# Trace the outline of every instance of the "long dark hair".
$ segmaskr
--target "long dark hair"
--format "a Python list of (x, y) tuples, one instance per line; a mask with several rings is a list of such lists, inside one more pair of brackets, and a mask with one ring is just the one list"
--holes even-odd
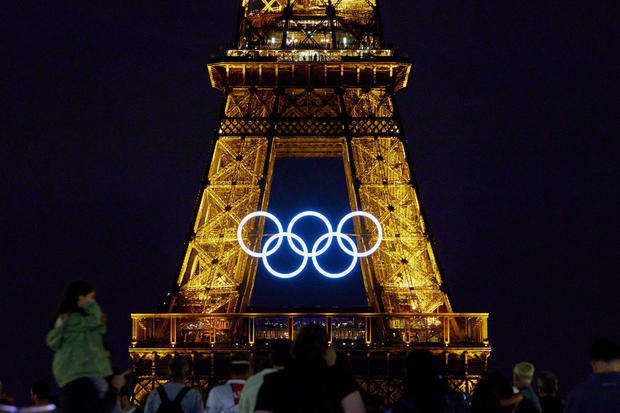
[(77, 305), (79, 297), (87, 295), (96, 290), (90, 283), (83, 281), (74, 281), (68, 285), (63, 295), (57, 310), (50, 324), (50, 328), (53, 328), (58, 317), (63, 314), (76, 313), (74, 312), (85, 314), (84, 310)]

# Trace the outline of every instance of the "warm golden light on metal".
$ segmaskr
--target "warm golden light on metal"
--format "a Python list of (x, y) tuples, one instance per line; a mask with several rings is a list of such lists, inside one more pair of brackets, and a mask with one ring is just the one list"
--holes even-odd
[[(208, 64), (210, 83), (224, 94), (222, 113), (214, 138), (210, 161), (173, 295), (167, 314), (133, 314), (131, 347), (130, 351), (138, 377), (138, 398), (142, 398), (157, 382), (163, 381), (165, 360), (173, 353), (188, 354), (192, 359), (192, 383), (206, 388), (223, 378), (220, 366), (232, 350), (244, 350), (254, 355), (266, 350), (272, 338), (294, 338), (296, 330), (308, 321), (325, 325), (331, 343), (355, 365), (369, 366), (366, 373), (355, 376), (363, 387), (393, 401), (403, 388), (402, 366), (407, 352), (414, 348), (427, 348), (443, 360), (444, 371), (452, 387), (468, 395), (483, 372), (490, 352), (486, 314), (454, 313), (421, 209), (394, 93), (407, 86), (412, 64), (385, 47), (378, 6), (375, 0), (242, 0), (234, 47)], [(337, 157), (343, 161), (350, 211), (365, 211), (378, 218), (384, 231), (380, 248), (372, 255), (359, 260), (371, 313), (247, 313), (253, 289), (258, 260), (245, 253), (237, 241), (237, 229), (243, 218), (254, 211), (267, 211), (276, 159), (287, 157)], [(264, 220), (258, 219), (248, 224), (241, 241), (253, 251), (261, 250)], [(365, 251), (376, 242), (376, 233), (363, 220), (353, 219), (358, 250)], [(388, 374), (374, 372), (369, 369), (378, 360), (386, 366)]]

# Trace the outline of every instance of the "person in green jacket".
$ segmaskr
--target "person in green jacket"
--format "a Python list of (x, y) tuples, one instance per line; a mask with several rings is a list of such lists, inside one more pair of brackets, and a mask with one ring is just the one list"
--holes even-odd
[(120, 379), (115, 375), (111, 386), (105, 378), (114, 374), (103, 344), (103, 336), (106, 331), (105, 318), (95, 300), (95, 288), (87, 282), (75, 281), (67, 287), (53, 322), (52, 328), (47, 335), (47, 344), (54, 351), (53, 374), (60, 388), (60, 399), (65, 413), (82, 412), (108, 412), (116, 405), (116, 387), (120, 388), (124, 383), (124, 377)]

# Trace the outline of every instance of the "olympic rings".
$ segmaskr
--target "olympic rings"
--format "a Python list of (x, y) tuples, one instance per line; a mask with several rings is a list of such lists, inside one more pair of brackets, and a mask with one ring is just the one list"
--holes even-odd
[(370, 219), (375, 225), (377, 229), (377, 240), (374, 246), (367, 251), (363, 253), (357, 253), (357, 251), (352, 251), (347, 249), (342, 242), (340, 237), (337, 238), (337, 242), (343, 251), (350, 255), (354, 255), (357, 257), (365, 257), (370, 255), (375, 252), (378, 248), (382, 240), (383, 234), (382, 227), (380, 223), (377, 218), (370, 214), (366, 212), (362, 211), (356, 211), (348, 214), (342, 218), (338, 225), (336, 232), (340, 234), (343, 226), (346, 221), (351, 218), (355, 216), (363, 216)]
[[(261, 258), (266, 269), (273, 275), (280, 278), (292, 278), (301, 273), (307, 264), (309, 258), (311, 258), (315, 269), (324, 276), (330, 278), (342, 278), (351, 272), (357, 263), (358, 258), (369, 256), (377, 250), (382, 241), (383, 233), (382, 227), (378, 219), (369, 213), (362, 211), (354, 211), (344, 216), (340, 221), (335, 232), (334, 232), (330, 222), (324, 215), (314, 211), (300, 212), (290, 222), (285, 232), (280, 222), (274, 215), (264, 211), (258, 211), (249, 214), (241, 220), (237, 230), (237, 238), (242, 249), (252, 257)], [(341, 232), (344, 225), (348, 220), (357, 216), (369, 218), (377, 228), (377, 240), (371, 248), (364, 252), (359, 252), (355, 241), (347, 235)], [(273, 221), (279, 232), (267, 238), (261, 252), (254, 252), (243, 243), (243, 228), (249, 220), (256, 217), (264, 217)], [(282, 273), (273, 269), (268, 261), (268, 257), (276, 253), (282, 243), (283, 238), (286, 238), (291, 249), (303, 258), (301, 265), (295, 270), (289, 273)], [(331, 245), (334, 236), (342, 251), (352, 257), (351, 263), (344, 271), (337, 273), (331, 273), (323, 269), (318, 262), (318, 256), (322, 255)], [(312, 217), (320, 219), (325, 225), (327, 232), (319, 237), (314, 243), (309, 253), (308, 247), (304, 240), (293, 232), (295, 223), (304, 217)], [(349, 244), (350, 248), (345, 245), (343, 239)], [(295, 244), (298, 243), (301, 249)], [(275, 246), (271, 246), (275, 241)]]
[(258, 211), (250, 214), (245, 217), (240, 223), (237, 230), (237, 237), (240, 245), (243, 250), (251, 256), (261, 258), (275, 253), (280, 246), (282, 242), (282, 237), (279, 237), (278, 241), (275, 247), (270, 251), (260, 253), (256, 253), (248, 248), (243, 242), (242, 236), (242, 232), (243, 228), (247, 221), (254, 217), (263, 216), (272, 220), (276, 225), (280, 234), (283, 232), (283, 228), (281, 224), (277, 218), (273, 215), (267, 212), (262, 211)]
[[(321, 214), (313, 211), (307, 211), (298, 214), (291, 220), (287, 228), (287, 233), (292, 233), (293, 227), (296, 222), (300, 219), (307, 216), (311, 216), (316, 217), (323, 221), (327, 228), (327, 233), (332, 233), (333, 232), (331, 224), (327, 218)], [(320, 255), (328, 249), (332, 241), (332, 237), (329, 238), (325, 246), (319, 251), (315, 251), (314, 248), (310, 256), (314, 258), (316, 256)], [(298, 250), (294, 244), (291, 240), (291, 238), (287, 238), (289, 245), (296, 253), (300, 255), (305, 256), (302, 251)], [(315, 246), (318, 244), (315, 242)], [(305, 243), (302, 244), (305, 246)]]
[(351, 272), (357, 263), (358, 258), (357, 253), (357, 248), (354, 242), (350, 237), (340, 233), (335, 233), (332, 232), (325, 234), (318, 238), (313, 247), (313, 253), (315, 252), (317, 245), (319, 245), (323, 238), (328, 237), (330, 241), (332, 236), (336, 236), (339, 242), (341, 237), (346, 239), (352, 247), (355, 252), (351, 255), (353, 259), (350, 265), (347, 269), (340, 273), (333, 274), (326, 271), (319, 265), (316, 255), (312, 255), (312, 260), (316, 270), (320, 273), (326, 277), (331, 278), (340, 278), (345, 276)]
[(286, 236), (289, 241), (291, 236), (293, 238), (301, 244), (303, 250), (301, 254), (303, 257), (302, 263), (298, 269), (290, 273), (281, 273), (273, 269), (269, 264), (267, 259), (269, 255), (262, 256), (263, 263), (268, 271), (273, 275), (280, 278), (292, 278), (301, 273), (305, 267), (307, 263), (308, 259), (308, 252), (307, 247), (303, 239), (295, 234), (286, 232), (287, 233), (282, 233), (269, 237), (265, 244), (264, 248), (268, 250), (268, 245), (277, 237), (281, 243), (282, 237)]

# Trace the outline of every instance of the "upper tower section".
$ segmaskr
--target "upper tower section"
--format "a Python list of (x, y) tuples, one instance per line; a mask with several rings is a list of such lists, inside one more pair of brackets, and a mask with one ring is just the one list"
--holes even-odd
[(339, 60), (344, 56), (359, 57), (364, 56), (391, 56), (391, 51), (383, 50), (383, 42), (379, 11), (376, 0), (243, 0), (239, 14), (239, 22), (236, 41), (237, 50), (229, 51), (233, 55), (250, 51), (256, 52), (261, 56), (274, 56), (284, 59), (292, 60), (315, 59), (308, 51), (321, 51), (316, 59)]
[(379, 8), (376, 0), (241, 0), (234, 48), (227, 51), (226, 55), (210, 59), (209, 72), (213, 87), (224, 91), (231, 88), (251, 87), (277, 88), (282, 87), (309, 88), (313, 87), (383, 89), (395, 92), (406, 86), (410, 68), (408, 59), (394, 56), (393, 51), (384, 45)]

